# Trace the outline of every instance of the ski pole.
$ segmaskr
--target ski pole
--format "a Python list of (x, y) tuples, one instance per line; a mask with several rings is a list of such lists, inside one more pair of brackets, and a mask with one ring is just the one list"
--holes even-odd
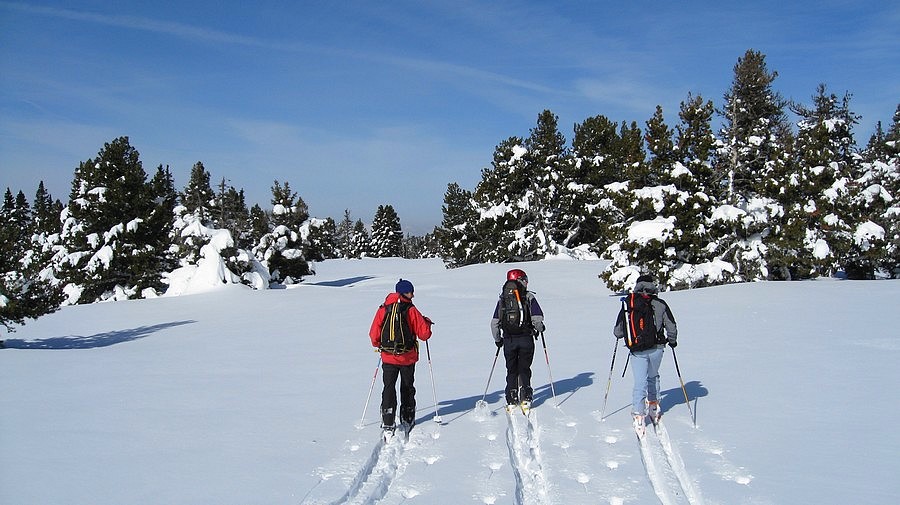
[(674, 347), (672, 349), (672, 353), (676, 368), (677, 375), (678, 375), (681, 386), (689, 412), (691, 416), (693, 427), (696, 428), (696, 420), (694, 416), (686, 390), (684, 384), (680, 370), (677, 358)]
[(612, 360), (610, 368), (607, 386), (604, 398), (603, 406), (601, 410), (601, 421), (603, 421), (609, 393), (611, 386), (611, 380), (613, 373), (616, 356), (618, 345), (618, 339), (616, 339), (614, 346), (614, 351), (612, 355)]
[[(552, 371), (550, 365), (549, 355), (544, 337), (544, 333), (542, 330), (541, 334), (541, 338), (546, 361), (548, 368), (548, 373), (550, 380), (550, 385), (553, 396), (554, 401), (557, 400), (555, 392), (554, 384), (552, 375)], [(557, 401), (557, 407), (559, 407), (559, 403)]]
[(486, 404), (485, 400), (487, 391), (492, 377), (493, 372), (495, 368), (501, 348), (499, 346), (496, 352), (486, 386), (483, 394), (482, 399), (476, 402), (476, 407), (478, 407)]
[(373, 391), (377, 376), (382, 361), (380, 353), (379, 354), (378, 363), (377, 363), (370, 388), (366, 400), (361, 419), (357, 427), (361, 429), (363, 426), (365, 416), (370, 399)]
[(630, 359), (631, 352), (630, 354), (630, 351), (626, 358), (626, 362), (624, 367), (623, 368), (622, 376), (624, 379), (627, 370)]
[(436, 396), (435, 384), (434, 380), (433, 369), (430, 353), (430, 349), (429, 344), (427, 340), (425, 340), (427, 357), (432, 385), (433, 396), (434, 400), (435, 410), (434, 421), (441, 425), (442, 419), (439, 414), (438, 408), (438, 404)]

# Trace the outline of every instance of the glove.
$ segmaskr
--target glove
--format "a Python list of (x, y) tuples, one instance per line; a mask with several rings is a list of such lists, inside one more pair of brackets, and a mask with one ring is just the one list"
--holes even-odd
[(674, 349), (677, 345), (677, 341), (673, 340), (669, 340), (668, 343), (669, 347)]
[(535, 321), (533, 324), (534, 329), (536, 333), (541, 333), (545, 331), (545, 326), (543, 322), (544, 321)]
[(498, 349), (503, 347), (503, 342), (501, 338), (500, 340), (496, 340), (495, 343)]

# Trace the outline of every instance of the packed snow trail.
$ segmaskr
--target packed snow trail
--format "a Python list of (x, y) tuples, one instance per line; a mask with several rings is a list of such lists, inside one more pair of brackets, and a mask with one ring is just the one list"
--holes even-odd
[(370, 504), (375, 503), (386, 495), (394, 479), (402, 468), (401, 459), (404, 447), (404, 441), (402, 436), (398, 435), (388, 440), (381, 438), (374, 449), (370, 458), (362, 467), (345, 494), (330, 505), (355, 504)]
[(663, 505), (674, 505), (686, 501), (691, 505), (703, 505), (702, 497), (687, 472), (682, 459), (674, 447), (661, 420), (657, 425), (650, 424), (646, 429), (643, 436), (637, 435), (642, 461), (648, 478), (655, 493)]
[[(352, 478), (345, 482), (343, 492), (338, 499), (326, 499), (308, 496), (300, 503), (307, 504), (352, 505), (370, 505), (378, 502), (387, 495), (396, 479), (402, 475), (408, 463), (408, 458), (403, 457), (410, 440), (403, 432), (398, 430), (393, 437), (386, 440), (381, 433), (378, 433), (378, 440), (367, 459), (361, 463)], [(320, 470), (321, 481), (330, 480), (338, 475), (332, 473), (323, 474)], [(344, 475), (350, 475), (351, 471), (343, 470)], [(319, 488), (319, 493), (328, 491)], [(307, 494), (313, 494), (314, 489)]]
[(698, 489), (696, 489), (690, 476), (687, 472), (683, 461), (677, 450), (673, 445), (664, 424), (660, 418), (653, 430), (666, 455), (670, 467), (674, 473), (684, 494), (692, 505), (703, 505), (702, 497)]
[(507, 431), (507, 442), (509, 450), (510, 462), (514, 472), (516, 484), (515, 503), (522, 505), (540, 505), (552, 503), (550, 492), (542, 461), (540, 439), (540, 428), (538, 424), (537, 414), (533, 408), (526, 417), (523, 413), (517, 408), (507, 412), (509, 424)]

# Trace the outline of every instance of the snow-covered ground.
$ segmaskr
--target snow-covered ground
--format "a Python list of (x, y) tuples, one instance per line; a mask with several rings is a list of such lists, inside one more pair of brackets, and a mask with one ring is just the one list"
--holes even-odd
[[(600, 419), (614, 345), (610, 330), (620, 303), (597, 277), (604, 262), (557, 260), (521, 264), (546, 314), (546, 338), (556, 397), (552, 398), (547, 362), (540, 346), (534, 362), (535, 407), (529, 420), (519, 413), (509, 420), (501, 407), (502, 355), (487, 391), (488, 414), (473, 411), (485, 388), (495, 352), (488, 328), (493, 305), (509, 265), (481, 265), (446, 271), (438, 260), (375, 259), (321, 262), (317, 275), (290, 289), (255, 291), (234, 285), (202, 294), (68, 307), (21, 327), (0, 351), (0, 503), (7, 505), (60, 504), (466, 504), (828, 504), (893, 503), (900, 494), (900, 436), (890, 423), (898, 417), (900, 334), (896, 324), (900, 282), (829, 280), (733, 285), (664, 294), (680, 325), (678, 360), (697, 426), (692, 421), (668, 348), (661, 371), (666, 434), (650, 432), (643, 452), (629, 424), (630, 373), (621, 378), (627, 352), (618, 350), (605, 421)], [(378, 360), (366, 337), (373, 313), (400, 276), (415, 283), (417, 307), (436, 322), (430, 346), (435, 390), (424, 355), (417, 368), (418, 424), (407, 442), (380, 443), (377, 412), (381, 373), (361, 428), (357, 427)], [(443, 424), (433, 423), (435, 395)]]

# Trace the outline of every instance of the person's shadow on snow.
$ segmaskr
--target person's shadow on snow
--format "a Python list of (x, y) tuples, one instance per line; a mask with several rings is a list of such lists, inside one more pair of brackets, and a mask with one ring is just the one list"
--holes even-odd
[[(553, 402), (553, 392), (555, 391), (558, 402), (562, 403), (580, 389), (593, 383), (593, 372), (583, 372), (573, 377), (553, 382), (552, 389), (549, 383), (534, 387), (533, 404), (536, 407), (547, 401)], [(439, 413), (446, 424), (474, 410), (478, 401), (483, 400), (481, 395), (438, 401)], [(487, 392), (484, 396), (484, 400), (490, 405), (504, 403), (504, 389)], [(417, 422), (428, 420), (433, 417), (433, 405), (430, 409), (421, 405), (418, 412), (421, 417)], [(444, 415), (460, 414), (448, 420), (442, 416)], [(505, 381), (505, 371), (501, 371), (500, 382)], [(498, 381), (496, 374), (493, 379)]]
[(685, 404), (685, 391), (692, 404), (696, 404), (698, 398), (708, 396), (709, 390), (698, 381), (690, 381), (684, 384), (684, 390), (679, 387), (666, 390), (660, 392), (660, 408), (662, 413), (665, 413), (674, 407), (681, 404)]
[(18, 349), (59, 350), (100, 348), (141, 339), (163, 329), (194, 323), (194, 320), (184, 320), (128, 329), (111, 331), (88, 336), (72, 335), (31, 340), (13, 339), (8, 339), (4, 341), (5, 348)]

